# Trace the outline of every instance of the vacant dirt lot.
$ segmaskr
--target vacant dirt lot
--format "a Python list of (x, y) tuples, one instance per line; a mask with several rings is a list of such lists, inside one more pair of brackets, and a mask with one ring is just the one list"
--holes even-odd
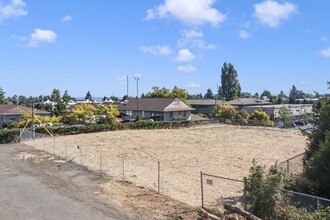
[[(240, 179), (247, 175), (254, 159), (260, 164), (269, 166), (303, 152), (306, 145), (306, 138), (296, 131), (273, 128), (232, 126), (228, 125), (205, 125), (188, 128), (177, 129), (116, 131), (60, 137), (54, 139), (39, 139), (29, 143), (40, 149), (71, 159), (77, 163), (82, 164), (94, 170), (101, 170), (119, 180), (123, 178), (138, 185), (157, 190), (158, 183), (157, 162), (160, 162), (160, 191), (164, 194), (193, 206), (201, 205), (200, 186), (200, 171), (231, 178)], [(241, 195), (242, 184), (215, 180), (212, 186), (205, 185), (205, 201), (209, 204), (214, 204), (226, 198)], [(105, 189), (115, 191), (112, 185), (104, 185)]]

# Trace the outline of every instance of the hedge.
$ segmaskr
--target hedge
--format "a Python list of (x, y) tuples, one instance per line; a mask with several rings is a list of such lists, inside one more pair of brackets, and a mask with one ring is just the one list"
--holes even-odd
[(18, 140), (20, 132), (17, 130), (10, 130), (4, 129), (6, 130), (0, 130), (0, 144), (6, 144), (10, 143), (15, 142)]
[[(93, 124), (91, 125), (79, 126), (61, 127), (57, 128), (47, 127), (48, 130), (55, 135), (68, 135), (84, 133), (89, 133), (106, 131), (127, 130), (150, 129), (168, 129), (184, 127), (189, 127), (193, 125), (200, 124), (207, 124), (211, 122), (207, 121), (159, 121), (155, 122), (149, 121), (137, 121), (139, 122), (125, 123), (99, 124)], [(46, 133), (47, 131), (43, 127), (39, 127), (35, 129), (37, 133)]]

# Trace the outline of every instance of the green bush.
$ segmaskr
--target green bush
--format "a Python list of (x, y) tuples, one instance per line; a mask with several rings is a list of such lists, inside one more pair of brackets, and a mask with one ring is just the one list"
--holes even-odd
[(15, 142), (17, 141), (20, 133), (18, 130), (0, 130), (0, 144), (5, 144)]
[[(79, 126), (63, 127), (57, 128), (47, 127), (48, 130), (55, 135), (68, 135), (84, 133), (89, 133), (107, 131), (125, 130), (152, 129), (168, 129), (184, 127), (189, 127), (193, 125), (200, 124), (204, 124), (211, 123), (208, 121), (159, 121), (155, 122), (151, 121), (141, 120), (134, 122), (121, 124), (123, 123), (101, 124), (95, 124), (83, 126)], [(48, 133), (43, 127), (39, 127), (35, 129), (37, 133)]]

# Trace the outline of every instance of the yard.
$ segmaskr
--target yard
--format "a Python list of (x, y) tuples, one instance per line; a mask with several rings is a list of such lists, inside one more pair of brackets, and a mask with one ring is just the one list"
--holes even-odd
[[(91, 169), (104, 172), (116, 179), (128, 181), (142, 187), (147, 187), (154, 190), (158, 190), (158, 162), (160, 162), (160, 192), (173, 198), (193, 206), (200, 206), (201, 202), (200, 189), (200, 171), (212, 174), (241, 180), (244, 176), (248, 175), (253, 159), (256, 159), (257, 163), (269, 166), (304, 152), (306, 144), (306, 138), (298, 131), (274, 128), (256, 127), (246, 127), (216, 124), (218, 125), (211, 125), (195, 126), (190, 128), (151, 130), (136, 130), (95, 133), (56, 137), (55, 141), (49, 138), (39, 139), (28, 143), (39, 149), (45, 150), (78, 163), (81, 163)], [(220, 199), (239, 196), (243, 186), (214, 180), (214, 184), (205, 188), (206, 201), (211, 204), (218, 203)], [(112, 191), (116, 190), (112, 184), (104, 184), (104, 188)]]

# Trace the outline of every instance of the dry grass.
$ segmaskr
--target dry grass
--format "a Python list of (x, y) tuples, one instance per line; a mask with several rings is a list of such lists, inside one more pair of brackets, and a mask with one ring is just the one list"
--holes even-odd
[[(100, 154), (102, 150), (102, 170), (119, 180), (123, 176), (122, 157), (125, 156), (125, 179), (141, 186), (145, 186), (157, 190), (157, 161), (161, 163), (161, 192), (173, 198), (194, 206), (200, 205), (200, 171), (208, 173), (237, 179), (241, 179), (249, 174), (249, 168), (252, 164), (252, 160), (256, 159), (259, 164), (269, 166), (303, 152), (306, 145), (306, 138), (296, 131), (273, 128), (232, 126), (228, 125), (205, 125), (182, 129), (142, 130), (118, 131), (76, 135), (56, 138), (56, 153), (65, 156), (65, 145), (67, 146), (68, 158), (74, 157), (75, 162), (80, 163), (80, 152), (77, 148), (78, 144), (82, 148), (83, 158), (82, 163), (92, 169), (100, 170)], [(211, 204), (221, 197), (237, 196), (241, 190), (241, 186), (229, 183), (227, 187), (215, 184), (206, 195), (218, 193), (217, 198), (212, 198)], [(35, 147), (44, 148), (53, 153), (52, 142), (44, 143), (40, 140)]]

